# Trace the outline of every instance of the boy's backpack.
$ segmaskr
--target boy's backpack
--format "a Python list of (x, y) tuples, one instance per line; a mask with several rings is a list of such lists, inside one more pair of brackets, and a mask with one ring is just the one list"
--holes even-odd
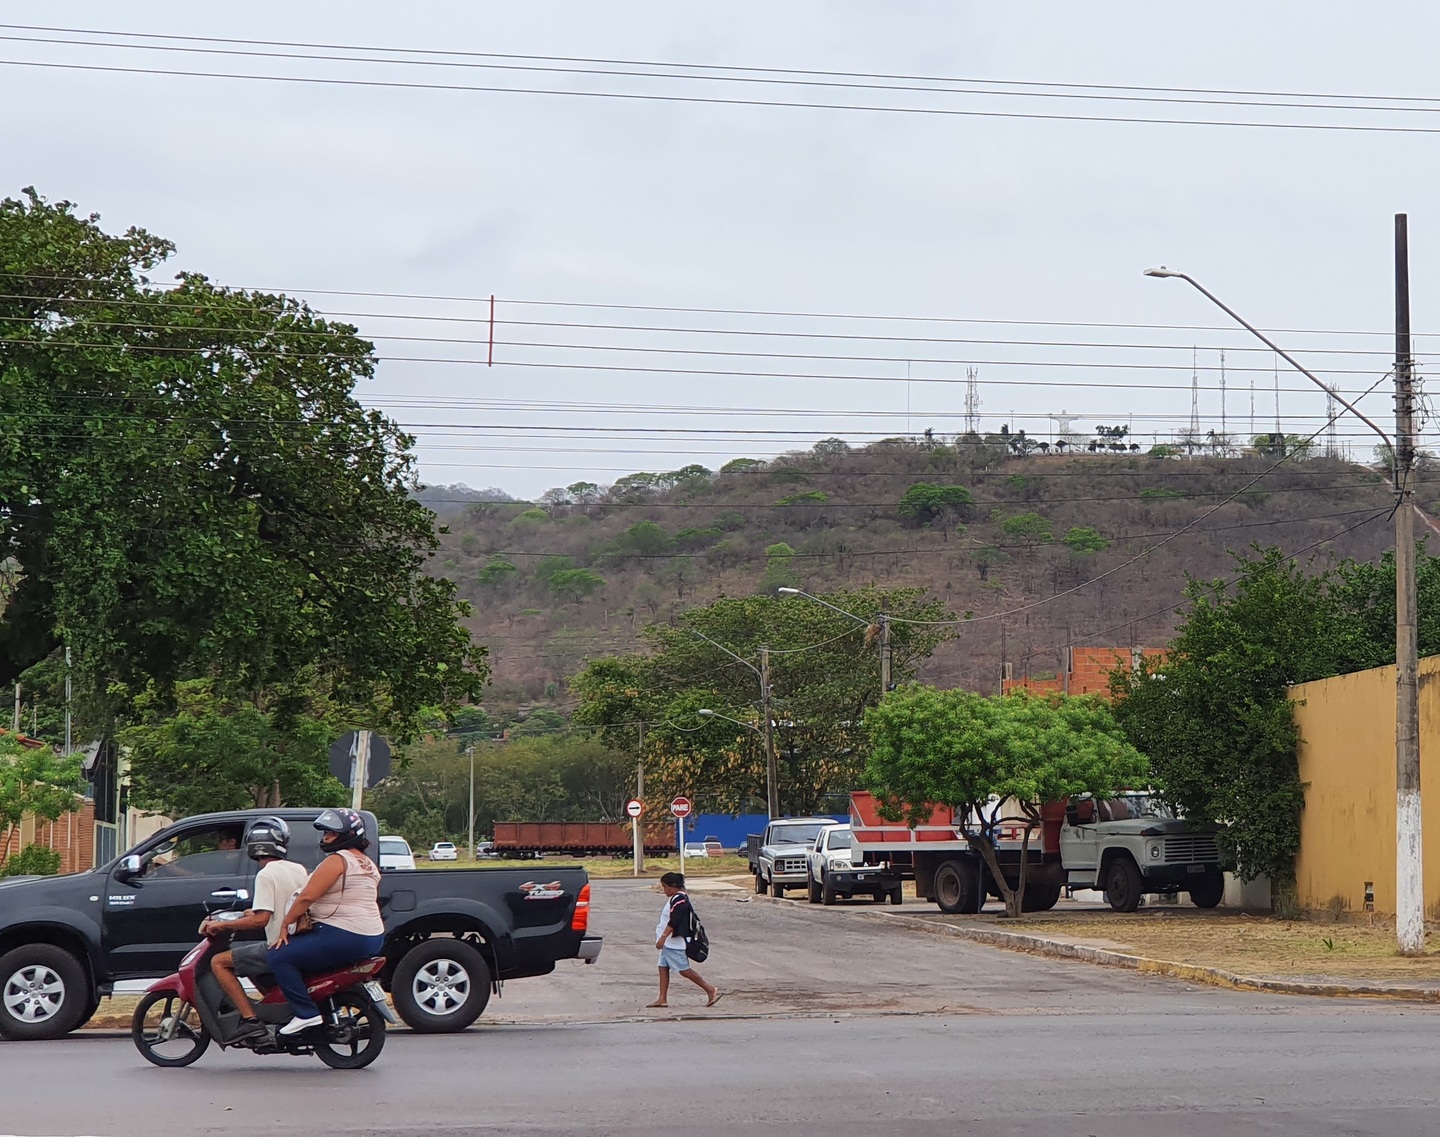
[(687, 895), (686, 904), (689, 911), (689, 926), (683, 935), (686, 942), (685, 951), (687, 958), (695, 962), (705, 962), (709, 955), (710, 943), (708, 935)]

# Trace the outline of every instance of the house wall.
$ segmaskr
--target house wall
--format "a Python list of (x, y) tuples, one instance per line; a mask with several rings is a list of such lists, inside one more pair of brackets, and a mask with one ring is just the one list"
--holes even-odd
[(1002, 681), (1002, 692), (1007, 693), (1017, 690), (1036, 692), (1065, 692), (1075, 695), (1095, 693), (1109, 695), (1109, 674), (1118, 666), (1132, 667), (1137, 654), (1149, 659), (1164, 654), (1161, 649), (1151, 648), (1135, 649), (1116, 647), (1073, 647), (1069, 654), (1068, 686), (1063, 675), (1049, 680), (1023, 677)]
[[(1291, 687), (1290, 692), (1300, 733), (1299, 777), (1306, 785), (1296, 866), (1298, 899), (1305, 908), (1339, 907), (1362, 912), (1366, 882), (1373, 883), (1375, 911), (1392, 915), (1395, 910), (1396, 871), (1395, 667), (1388, 666)], [(1440, 750), (1440, 656), (1420, 661), (1419, 692), (1422, 814), (1426, 908), (1433, 919), (1440, 914), (1440, 772), (1436, 763)]]

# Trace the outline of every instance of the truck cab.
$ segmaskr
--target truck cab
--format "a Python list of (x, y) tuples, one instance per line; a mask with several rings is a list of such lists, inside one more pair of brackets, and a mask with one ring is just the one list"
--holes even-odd
[(1144, 894), (1174, 895), (1186, 891), (1197, 907), (1213, 908), (1223, 899), (1224, 881), (1215, 830), (1190, 825), (1152, 795), (1137, 793), (1107, 799), (1075, 798), (1066, 803), (1064, 820), (1059, 829), (1059, 850), (1067, 884), (1072, 888), (1092, 888), (1104, 891), (1113, 910), (1134, 912)]
[(769, 891), (773, 896), (783, 897), (786, 889), (805, 887), (808, 879), (808, 857), (819, 834), (827, 827), (836, 824), (831, 817), (801, 817), (770, 820), (762, 836), (750, 839), (752, 846), (759, 844), (753, 853), (751, 867), (755, 877), (755, 890), (758, 895)]

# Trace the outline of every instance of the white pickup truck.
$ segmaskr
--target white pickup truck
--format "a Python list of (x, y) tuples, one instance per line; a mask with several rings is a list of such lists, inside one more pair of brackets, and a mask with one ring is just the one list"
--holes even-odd
[(869, 895), (876, 904), (888, 899), (893, 906), (903, 903), (903, 887), (901, 874), (887, 865), (852, 861), (852, 831), (849, 824), (833, 824), (822, 830), (808, 856), (807, 897), (811, 904), (833, 905), (838, 898), (852, 899), (858, 895)]
[(751, 870), (755, 878), (755, 890), (758, 895), (768, 891), (774, 896), (782, 898), (786, 889), (805, 887), (808, 879), (808, 856), (821, 830), (836, 823), (834, 817), (812, 817), (771, 819), (763, 834), (751, 834), (747, 839), (747, 850)]

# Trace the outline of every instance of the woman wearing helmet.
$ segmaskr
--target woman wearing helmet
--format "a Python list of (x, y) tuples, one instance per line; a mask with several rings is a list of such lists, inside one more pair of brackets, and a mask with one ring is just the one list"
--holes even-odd
[[(288, 1036), (322, 1024), (323, 1018), (305, 986), (304, 973), (329, 970), (380, 954), (384, 941), (384, 929), (377, 900), (380, 871), (364, 851), (368, 846), (363, 818), (352, 809), (327, 809), (312, 823), (321, 834), (321, 849), (328, 854), (293, 898), (276, 942), (271, 949), (271, 968), (295, 1015), (279, 1032)], [(308, 913), (313, 928), (302, 935), (294, 932), (298, 921)]]

